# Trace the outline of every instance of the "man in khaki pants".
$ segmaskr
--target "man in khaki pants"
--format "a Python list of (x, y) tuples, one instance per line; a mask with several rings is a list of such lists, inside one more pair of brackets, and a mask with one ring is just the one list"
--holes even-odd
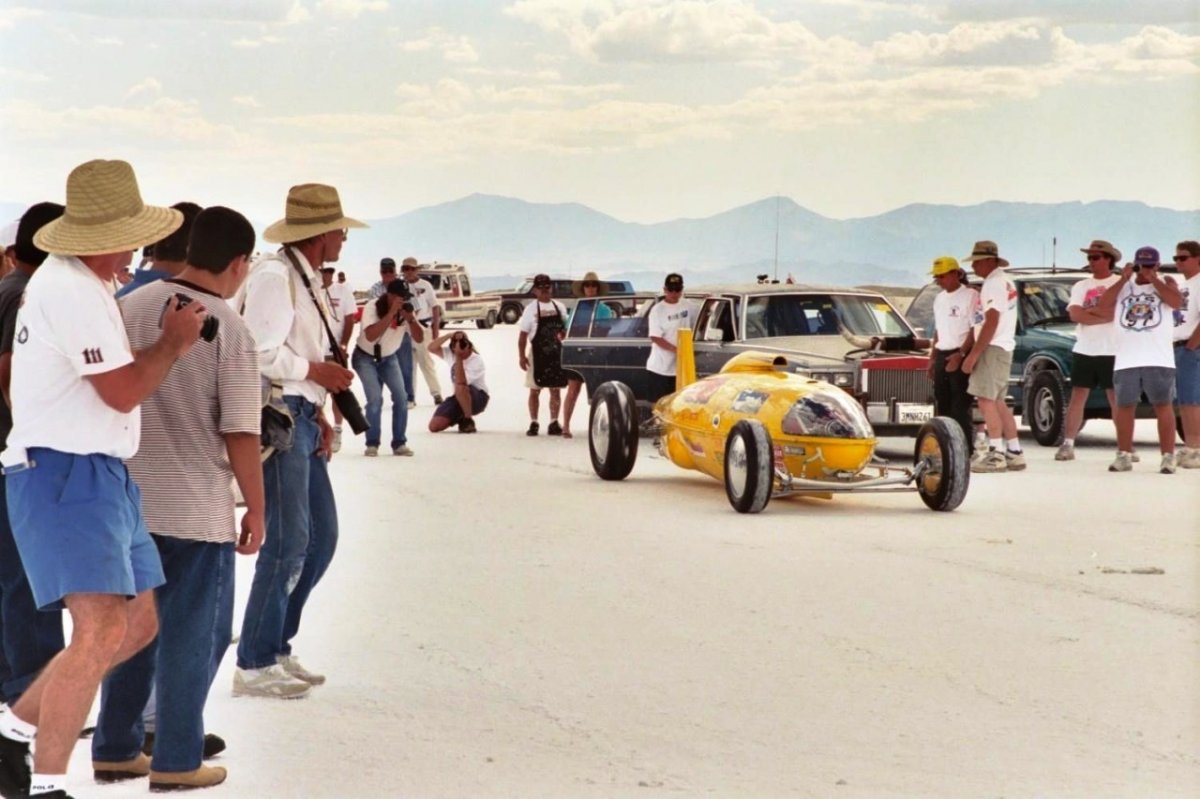
[(962, 370), (969, 375), (968, 391), (976, 398), (987, 429), (989, 448), (972, 465), (972, 471), (984, 473), (1023, 470), (1027, 465), (1020, 446), (1015, 418), (1005, 402), (1015, 340), (1017, 309), (1017, 292), (1015, 284), (1002, 272), (1009, 262), (999, 256), (997, 244), (990, 241), (978, 241), (971, 254), (963, 260), (972, 264), (973, 271), (984, 280), (979, 294), (982, 317), (977, 325), (974, 345), (964, 360)]

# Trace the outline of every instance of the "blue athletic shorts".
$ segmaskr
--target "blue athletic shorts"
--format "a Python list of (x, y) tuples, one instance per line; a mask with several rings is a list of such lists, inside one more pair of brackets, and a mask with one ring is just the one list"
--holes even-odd
[(165, 583), (160, 556), (143, 522), (139, 489), (120, 459), (98, 454), (80, 455), (33, 447), (28, 452), (30, 468), (6, 470), (8, 509), (13, 533), (37, 605), (42, 611), (64, 608), (63, 597), (79, 593), (117, 594), (131, 597)]
[(1177, 393), (1180, 405), (1200, 405), (1200, 350), (1190, 350), (1183, 346), (1176, 346), (1174, 350), (1176, 366)]

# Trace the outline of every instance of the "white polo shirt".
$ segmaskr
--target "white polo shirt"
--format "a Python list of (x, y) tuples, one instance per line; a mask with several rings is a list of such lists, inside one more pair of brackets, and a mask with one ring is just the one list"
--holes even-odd
[(978, 292), (972, 287), (960, 285), (953, 293), (943, 290), (935, 296), (933, 307), (938, 351), (952, 351), (961, 348), (970, 332), (980, 304)]
[(105, 403), (87, 377), (121, 368), (134, 360), (118, 307), (109, 286), (77, 258), (70, 256), (51, 256), (31, 277), (17, 315), (12, 358), (11, 394), (14, 425), (4, 457), (5, 466), (24, 461), (28, 447), (44, 447), (73, 454), (101, 454), (123, 459), (132, 457), (140, 446), (141, 408), (123, 414)]

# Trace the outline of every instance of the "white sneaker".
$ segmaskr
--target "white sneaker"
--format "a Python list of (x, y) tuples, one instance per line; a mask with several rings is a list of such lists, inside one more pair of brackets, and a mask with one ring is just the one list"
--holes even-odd
[(334, 426), (334, 434), (332, 446), (332, 452), (336, 453), (340, 451), (342, 444), (342, 426)]
[(406, 445), (401, 445), (392, 449), (393, 455), (398, 456), (414, 456), (414, 451)]
[(279, 664), (257, 669), (235, 669), (233, 684), (233, 696), (252, 696), (289, 699), (306, 697), (311, 690), (311, 685), (291, 675)]
[(309, 685), (323, 685), (326, 681), (326, 676), (312, 672), (304, 668), (297, 657), (293, 655), (278, 655), (277, 660), (278, 664), (288, 675)]
[(1108, 467), (1108, 471), (1113, 472), (1127, 472), (1132, 470), (1133, 457), (1131, 453), (1118, 451), (1117, 456), (1113, 463)]
[(1007, 471), (1017, 471), (1024, 470), (1027, 465), (1023, 452), (1014, 452), (1006, 449), (1005, 455)]
[(1073, 444), (1063, 443), (1058, 449), (1055, 455), (1055, 461), (1070, 461), (1075, 459), (1075, 453)]
[(1174, 453), (1163, 453), (1159, 473), (1166, 474), (1172, 474), (1176, 473), (1176, 457)]
[(1178, 459), (1178, 467), (1186, 469), (1200, 469), (1200, 449), (1185, 448)]
[(407, 404), (407, 409), (411, 410), (416, 408), (416, 404), (414, 400), (409, 400)]
[(364, 457), (376, 457), (378, 454), (378, 446), (369, 446), (365, 448)]
[(992, 473), (1005, 472), (1009, 470), (1008, 460), (1004, 452), (990, 448), (981, 458), (971, 465), (970, 470), (975, 473)]

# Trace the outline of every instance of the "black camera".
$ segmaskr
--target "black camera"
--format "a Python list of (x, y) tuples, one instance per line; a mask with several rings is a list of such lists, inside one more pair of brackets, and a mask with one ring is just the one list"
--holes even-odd
[(411, 301), (412, 294), (405, 280), (401, 279), (396, 279), (388, 283), (384, 293), (376, 301), (376, 312), (380, 319), (386, 318), (390, 306), (389, 295), (394, 294), (403, 298), (402, 309), (408, 312), (414, 312), (414, 307)]
[[(211, 342), (215, 340), (219, 330), (219, 320), (215, 317), (211, 315), (206, 315), (200, 331), (200, 338), (207, 342)], [(193, 302), (193, 298), (181, 293), (175, 293), (174, 297), (176, 301), (176, 310), (180, 310)], [(163, 320), (160, 316), (160, 328)]]

